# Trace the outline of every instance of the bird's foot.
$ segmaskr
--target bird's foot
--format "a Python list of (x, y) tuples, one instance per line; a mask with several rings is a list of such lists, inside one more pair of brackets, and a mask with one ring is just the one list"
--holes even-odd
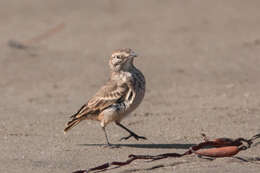
[(147, 140), (147, 138), (143, 136), (140, 136), (134, 133), (130, 133), (130, 135), (125, 137), (123, 137), (119, 140), (122, 141), (123, 140), (127, 140), (132, 137), (133, 137), (137, 140), (141, 139), (146, 140)]

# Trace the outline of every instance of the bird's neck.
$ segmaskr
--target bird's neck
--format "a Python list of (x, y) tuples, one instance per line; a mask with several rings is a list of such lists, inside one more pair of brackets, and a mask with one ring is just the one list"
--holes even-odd
[(131, 73), (132, 70), (133, 72), (135, 68), (136, 69), (134, 65), (132, 64), (126, 64), (124, 67), (119, 70), (111, 70), (111, 74), (110, 77), (112, 80), (115, 76), (117, 79), (117, 76), (122, 76), (122, 74)]
[(134, 69), (135, 68), (132, 62), (128, 62), (130, 63), (126, 63), (122, 68), (121, 71), (129, 72), (130, 71)]
[(127, 63), (125, 64), (119, 68), (115, 68), (111, 69), (111, 73), (117, 73), (126, 72), (130, 72), (135, 69), (135, 66), (131, 63)]

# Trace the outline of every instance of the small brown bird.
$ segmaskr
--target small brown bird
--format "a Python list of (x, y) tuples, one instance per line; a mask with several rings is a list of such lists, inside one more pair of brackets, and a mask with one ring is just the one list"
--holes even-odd
[(107, 145), (110, 145), (107, 134), (105, 128), (108, 123), (113, 122), (117, 125), (125, 130), (129, 133), (129, 136), (121, 138), (121, 140), (126, 140), (133, 136), (137, 140), (142, 139), (146, 139), (145, 137), (139, 136), (121, 124), (121, 120), (131, 113), (134, 109), (135, 110), (142, 101), (145, 93), (145, 79), (142, 73), (134, 66), (133, 62), (137, 55), (132, 49), (127, 48), (123, 48), (115, 51), (110, 58), (109, 63), (111, 73), (109, 81), (85, 104), (79, 109), (79, 111), (70, 117), (71, 119), (64, 130), (65, 133), (70, 129), (78, 124), (83, 120), (89, 119), (90, 120), (96, 120), (101, 122), (101, 126), (104, 132), (106, 139)]

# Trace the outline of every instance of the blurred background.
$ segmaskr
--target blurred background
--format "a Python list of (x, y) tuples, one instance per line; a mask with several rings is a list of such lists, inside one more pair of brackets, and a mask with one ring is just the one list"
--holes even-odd
[[(0, 135), (0, 172), (70, 172), (76, 169), (90, 167), (111, 160), (125, 159), (129, 153), (145, 153), (156, 154), (177, 149), (181, 151), (186, 149), (184, 144), (196, 143), (201, 140), (200, 133), (205, 133), (213, 137), (249, 137), (260, 132), (259, 124), (260, 120), (260, 83), (259, 79), (260, 71), (260, 1), (224, 0), (215, 1), (203, 0), (166, 0), (162, 1), (150, 0), (101, 0), (97, 1), (83, 0), (72, 1), (64, 0), (16, 0), (8, 1), (0, 0), (0, 86)], [(68, 117), (90, 98), (109, 77), (108, 59), (114, 49), (128, 47), (134, 49), (139, 55), (134, 64), (145, 74), (147, 82), (147, 92), (142, 105), (123, 123), (156, 144), (167, 144), (165, 148), (151, 145), (148, 141), (124, 141), (121, 149), (115, 150), (105, 149), (95, 145), (104, 143), (104, 134), (96, 122), (86, 122), (74, 129), (68, 135), (63, 135), (63, 129)], [(197, 164), (174, 167), (159, 168), (148, 172), (171, 172), (173, 168), (178, 172), (212, 172), (208, 162), (192, 161)], [(234, 161), (227, 165), (225, 160), (215, 162), (214, 168), (242, 172), (256, 172), (260, 167), (247, 165)], [(111, 141), (116, 144), (125, 133), (112, 125), (107, 128)], [(149, 165), (141, 164), (133, 165), (137, 172), (146, 172), (149, 167), (166, 162), (160, 161)], [(243, 154), (247, 157), (259, 157), (260, 147), (255, 147)], [(117, 171), (134, 171), (132, 166)], [(168, 160), (170, 165), (175, 160)]]

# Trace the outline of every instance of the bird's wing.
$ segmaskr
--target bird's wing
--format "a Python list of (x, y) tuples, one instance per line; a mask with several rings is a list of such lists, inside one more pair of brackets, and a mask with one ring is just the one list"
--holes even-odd
[(115, 103), (117, 103), (124, 99), (128, 92), (129, 88), (127, 84), (118, 84), (114, 81), (108, 81), (106, 85), (105, 85), (98, 91), (94, 97), (89, 100), (87, 104), (83, 105), (79, 111), (70, 118), (78, 118), (84, 115), (92, 113), (98, 113)]

